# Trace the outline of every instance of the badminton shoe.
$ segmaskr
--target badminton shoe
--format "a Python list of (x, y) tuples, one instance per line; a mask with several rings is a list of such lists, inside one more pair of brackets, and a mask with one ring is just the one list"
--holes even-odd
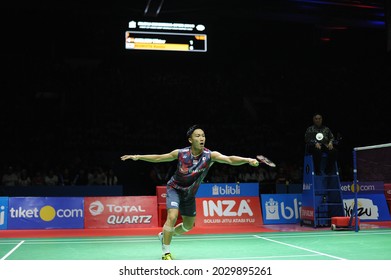
[(162, 260), (173, 260), (171, 253), (167, 253), (162, 256)]

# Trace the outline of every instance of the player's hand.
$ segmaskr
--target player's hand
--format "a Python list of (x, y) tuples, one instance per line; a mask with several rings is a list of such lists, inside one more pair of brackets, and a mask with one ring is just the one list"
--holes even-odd
[(253, 167), (259, 166), (259, 163), (257, 159), (250, 158), (249, 161), (249, 163), (251, 166), (255, 166)]
[(135, 155), (123, 155), (122, 157), (121, 155), (121, 160), (124, 161), (130, 159), (134, 160), (135, 161), (139, 159), (139, 156)]

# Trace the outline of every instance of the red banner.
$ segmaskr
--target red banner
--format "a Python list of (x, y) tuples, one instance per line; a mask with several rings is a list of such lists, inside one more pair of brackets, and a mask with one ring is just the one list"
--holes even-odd
[(259, 197), (250, 197), (226, 197), (204, 198), (196, 198), (197, 215), (196, 220), (196, 226), (225, 226), (229, 225), (236, 226), (247, 226), (252, 225), (257, 226), (262, 225), (262, 216), (260, 208), (260, 202)]
[(312, 207), (302, 206), (301, 209), (301, 219), (309, 220), (314, 221), (314, 208)]
[(122, 197), (86, 197), (84, 202), (85, 224), (85, 228), (141, 228), (158, 227), (157, 201), (156, 196), (128, 196)]
[(388, 183), (384, 184), (384, 192), (386, 200), (391, 200), (391, 183)]
[(157, 203), (160, 204), (166, 204), (167, 188), (166, 186), (156, 186)]

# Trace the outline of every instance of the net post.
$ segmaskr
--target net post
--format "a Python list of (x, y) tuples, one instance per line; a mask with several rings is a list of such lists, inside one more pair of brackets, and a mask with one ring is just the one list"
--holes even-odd
[(358, 217), (357, 213), (358, 209), (358, 203), (357, 192), (358, 194), (357, 185), (358, 187), (357, 180), (357, 165), (356, 154), (356, 150), (354, 147), (353, 152), (353, 173), (354, 183), (353, 181), (354, 187), (354, 207), (353, 211), (355, 222), (355, 232), (358, 232)]

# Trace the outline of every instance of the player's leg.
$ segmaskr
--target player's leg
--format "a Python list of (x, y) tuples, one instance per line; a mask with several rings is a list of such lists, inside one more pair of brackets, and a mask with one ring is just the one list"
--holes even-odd
[(177, 190), (171, 188), (167, 188), (166, 207), (167, 205), (167, 217), (165, 222), (163, 226), (163, 231), (158, 234), (160, 241), (161, 239), (163, 256), (162, 257), (163, 260), (170, 260), (172, 259), (170, 251), (170, 246), (171, 242), (175, 229), (174, 227), (179, 213), (179, 205), (180, 201), (179, 196)]
[(186, 195), (181, 197), (180, 210), (181, 215), (183, 219), (183, 221), (175, 227), (174, 235), (179, 235), (189, 231), (193, 228), (196, 216), (196, 200), (194, 196), (190, 195), (190, 196)]
[(183, 221), (175, 227), (174, 235), (180, 235), (191, 230), (193, 228), (196, 216), (186, 216), (182, 215)]
[(170, 245), (171, 241), (175, 231), (175, 226), (174, 228), (179, 212), (179, 210), (175, 208), (170, 208), (172, 209), (167, 209), (167, 218), (165, 223), (163, 227), (163, 244), (168, 245)]

